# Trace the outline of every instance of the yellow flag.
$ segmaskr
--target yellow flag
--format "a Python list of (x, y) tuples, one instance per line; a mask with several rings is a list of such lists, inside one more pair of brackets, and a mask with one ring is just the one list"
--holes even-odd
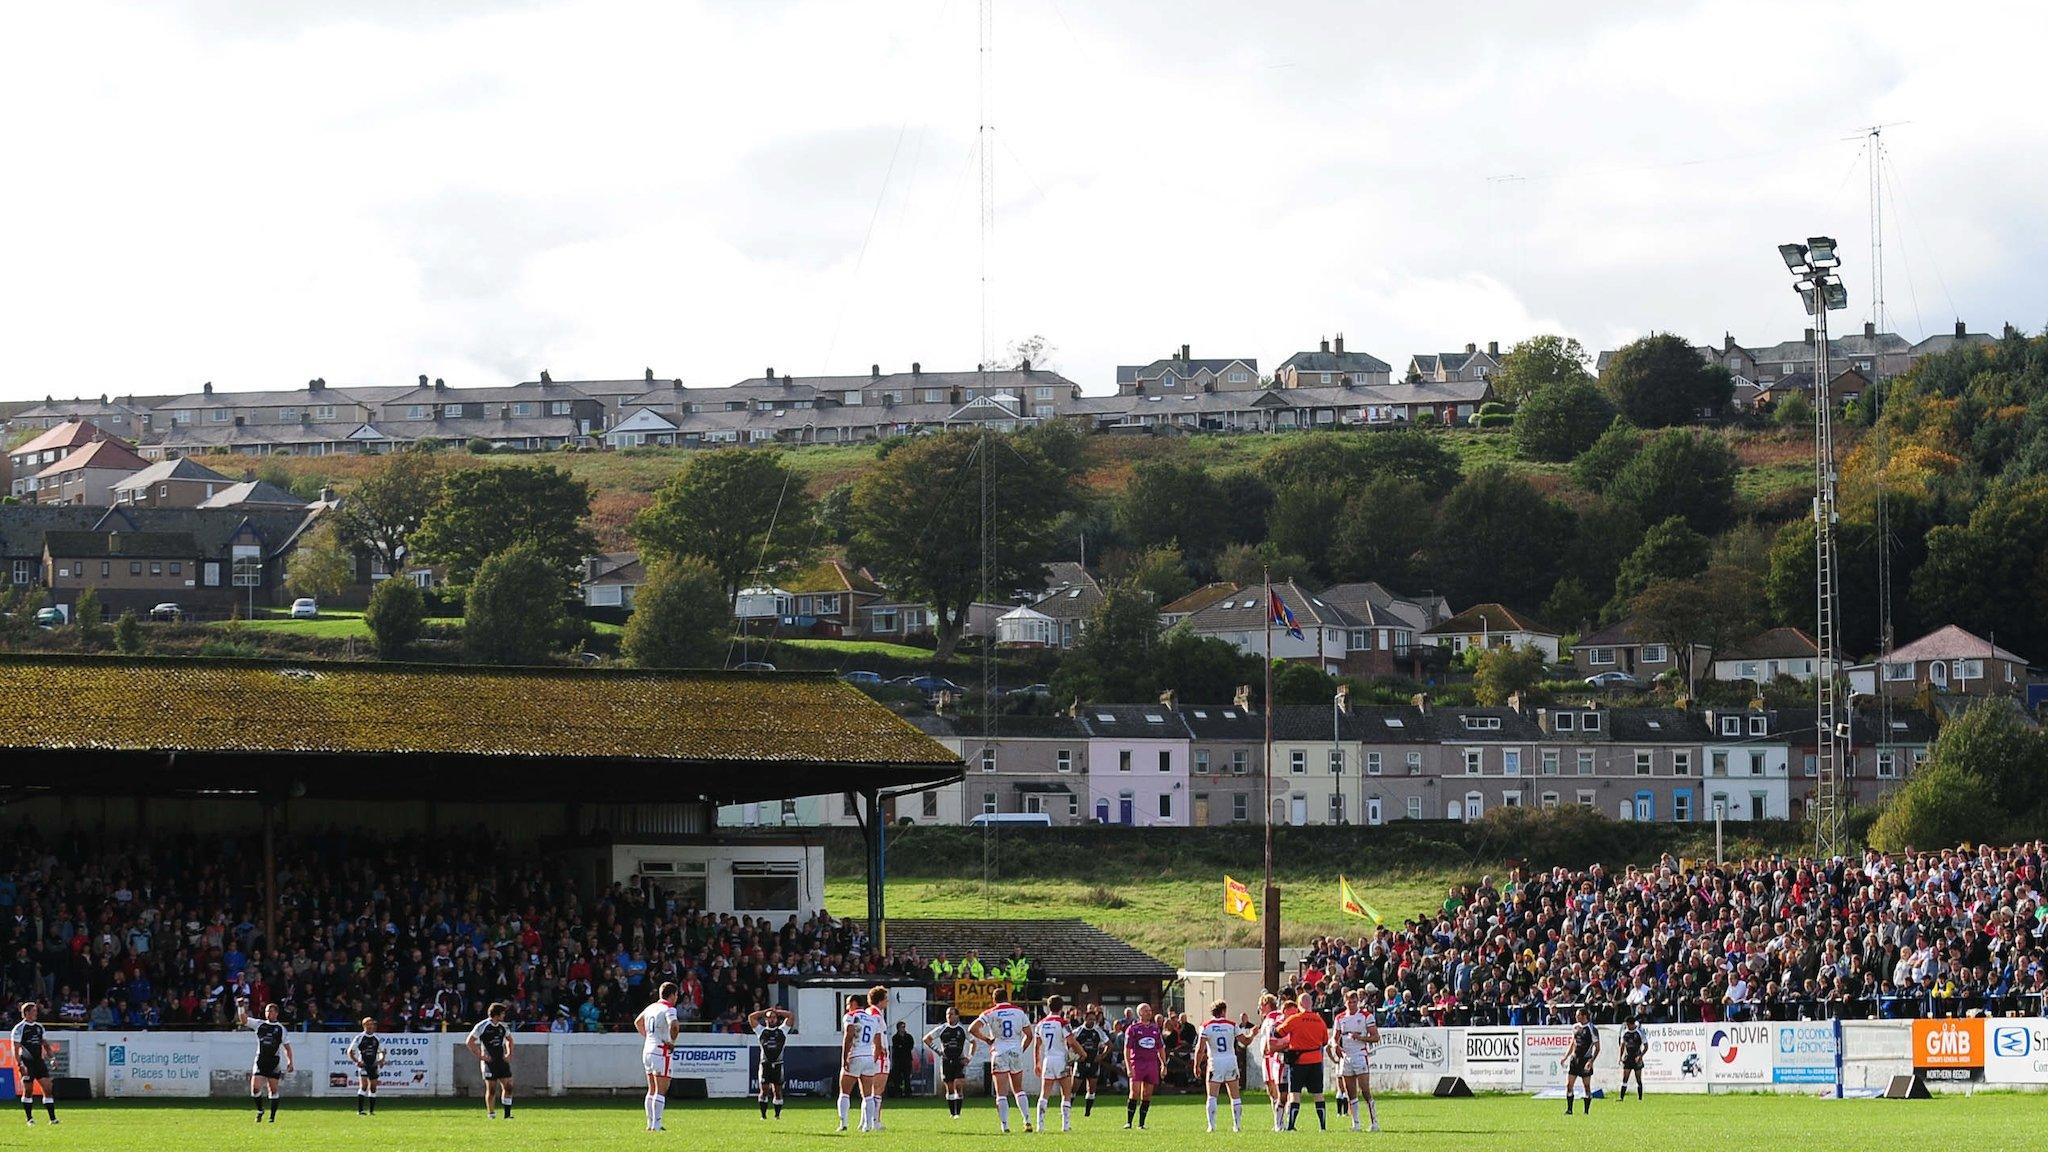
[(1349, 915), (1372, 920), (1377, 925), (1383, 924), (1383, 919), (1376, 909), (1358, 899), (1349, 884), (1347, 879), (1340, 875), (1340, 907), (1342, 912)]
[(1227, 875), (1224, 879), (1225, 887), (1225, 902), (1224, 909), (1226, 914), (1256, 924), (1258, 916), (1251, 894), (1244, 884)]

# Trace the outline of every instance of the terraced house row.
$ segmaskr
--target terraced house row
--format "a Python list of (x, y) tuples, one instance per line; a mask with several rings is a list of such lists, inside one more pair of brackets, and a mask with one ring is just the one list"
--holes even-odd
[[(1816, 763), (1812, 713), (1761, 708), (1688, 710), (1575, 703), (1546, 707), (1352, 707), (1341, 695), (1328, 706), (1281, 706), (1272, 713), (1272, 762), (1265, 759), (1266, 720), (1242, 695), (1234, 704), (1080, 704), (1057, 716), (1002, 716), (986, 737), (980, 721), (935, 713), (909, 720), (960, 755), (968, 767), (962, 784), (898, 799), (891, 820), (939, 824), (969, 823), (986, 816), (1143, 827), (1211, 826), (1258, 823), (1268, 796), (1276, 825), (1382, 824), (1400, 820), (1473, 821), (1496, 807), (1585, 807), (1622, 820), (1671, 821), (1801, 819), (1815, 787)], [(1849, 790), (1855, 804), (1870, 804), (1922, 765), (1935, 735), (1935, 723), (1923, 713), (1901, 709), (1886, 719), (1873, 710), (1854, 719)], [(854, 813), (843, 796), (724, 808), (719, 820), (729, 826), (854, 824)]]

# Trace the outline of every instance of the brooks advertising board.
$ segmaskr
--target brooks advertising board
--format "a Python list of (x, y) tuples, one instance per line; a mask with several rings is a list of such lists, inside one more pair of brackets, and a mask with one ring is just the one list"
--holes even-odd
[(1523, 1043), (1521, 1028), (1467, 1029), (1462, 1033), (1460, 1050), (1463, 1058), (1464, 1076), (1472, 1086), (1492, 1088), (1520, 1088), (1522, 1083)]

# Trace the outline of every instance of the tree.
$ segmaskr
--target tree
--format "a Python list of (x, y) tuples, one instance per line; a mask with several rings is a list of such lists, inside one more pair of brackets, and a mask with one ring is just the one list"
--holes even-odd
[(2037, 834), (2048, 813), (2048, 736), (2029, 725), (2014, 708), (2002, 701), (1985, 701), (1944, 724), (1927, 761), (1890, 800), (1869, 833), (1870, 845), (1886, 852), (1944, 847), (1965, 841), (1992, 842)]
[(410, 579), (390, 578), (379, 582), (373, 590), (364, 613), (365, 624), (370, 629), (378, 657), (385, 659), (395, 658), (420, 638), (426, 616), (426, 607), (423, 593)]
[(324, 601), (340, 597), (354, 581), (355, 559), (353, 552), (342, 540), (338, 524), (330, 518), (316, 525), (289, 555), (286, 564), (286, 588), (292, 595)]
[(1482, 467), (1452, 491), (1440, 507), (1429, 553), (1429, 565), (1444, 583), (1440, 590), (1455, 603), (1495, 601), (1524, 606), (1543, 602), (1556, 580), (1560, 559), (1575, 527), (1570, 511), (1543, 496), (1525, 479), (1496, 464)]
[(513, 665), (530, 665), (545, 662), (560, 638), (564, 627), (565, 581), (557, 562), (535, 543), (521, 542), (486, 557), (477, 567), (465, 601), (463, 637), (466, 651), (480, 662)]
[(1803, 392), (1794, 392), (1783, 400), (1772, 406), (1769, 414), (1772, 422), (1779, 427), (1796, 430), (1805, 428), (1812, 423), (1814, 412), (1813, 406)]
[(1613, 479), (1641, 450), (1643, 436), (1625, 417), (1616, 416), (1605, 432), (1572, 462), (1571, 470), (1574, 481), (1582, 488), (1595, 493), (1604, 493)]
[(1129, 579), (1133, 585), (1150, 596), (1157, 605), (1167, 604), (1193, 590), (1195, 584), (1188, 574), (1179, 548), (1170, 543), (1148, 549), (1137, 557), (1131, 567)]
[(1275, 660), (1272, 706), (1331, 706), (1337, 685), (1336, 678), (1312, 664), (1296, 661)]
[(1106, 590), (1080, 637), (1057, 668), (1049, 684), (1056, 700), (1144, 700), (1156, 694), (1151, 668), (1154, 649), (1159, 640), (1157, 609), (1149, 595), (1128, 584), (1111, 584)]
[(88, 587), (80, 592), (73, 604), (71, 616), (71, 626), (76, 640), (80, 648), (90, 650), (98, 647), (103, 639), (104, 627), (103, 610), (97, 590)]
[(1232, 701), (1237, 687), (1259, 683), (1262, 674), (1259, 657), (1219, 638), (1199, 636), (1183, 628), (1175, 628), (1167, 633), (1155, 647), (1151, 688), (1174, 690), (1182, 701), (1189, 703), (1227, 704)]
[(1912, 599), (1923, 621), (1954, 623), (1985, 637), (1995, 633), (2001, 646), (2032, 656), (2048, 651), (2048, 557), (2048, 476), (1994, 485), (1964, 523), (1935, 526), (1926, 536), (1927, 557), (1912, 574)]
[(1601, 604), (1581, 578), (1575, 575), (1568, 575), (1558, 580), (1539, 610), (1543, 619), (1567, 629), (1583, 630), (1590, 627)]
[(396, 576), (402, 573), (412, 536), (440, 499), (445, 473), (429, 455), (399, 452), (388, 455), (378, 469), (348, 492), (332, 516), (342, 544), (368, 551), (379, 563), (383, 572)]
[(1176, 544), (1187, 558), (1209, 564), (1226, 543), (1226, 522), (1216, 514), (1222, 498), (1221, 486), (1203, 465), (1170, 459), (1147, 460), (1137, 464), (1115, 508), (1118, 531), (1136, 547)]
[(1274, 498), (1273, 490), (1259, 475), (1248, 469), (1236, 469), (1222, 473), (1218, 480), (1219, 503), (1212, 511), (1212, 518), (1219, 524), (1226, 548), (1229, 544), (1253, 544), (1265, 539), (1267, 520)]
[(1579, 456), (1598, 441), (1615, 417), (1615, 409), (1602, 392), (1587, 380), (1548, 384), (1527, 395), (1514, 417), (1513, 433), (1518, 453), (1527, 458), (1551, 461), (1567, 461)]
[(1651, 527), (1635, 550), (1623, 561), (1614, 586), (1614, 602), (1617, 613), (1625, 611), (1628, 603), (1645, 588), (1659, 579), (1683, 580), (1698, 574), (1709, 565), (1710, 541), (1692, 529), (1683, 518), (1673, 516)]
[(1486, 650), (1479, 656), (1474, 675), (1475, 698), (1482, 706), (1495, 707), (1506, 705), (1513, 696), (1535, 686), (1543, 677), (1545, 664), (1542, 652), (1526, 646), (1521, 648), (1495, 648)]
[[(996, 590), (1040, 584), (1058, 516), (1079, 504), (1075, 475), (1051, 462), (1031, 440), (1021, 437), (1005, 439), (973, 431), (952, 431), (911, 441), (891, 452), (858, 482), (853, 501), (855, 530), (851, 553), (902, 596), (916, 597), (934, 606), (937, 658), (948, 659), (957, 644), (969, 607), (985, 585)], [(990, 486), (1000, 497), (987, 527), (989, 559), (984, 572), (980, 483), (984, 448)]]
[(117, 650), (126, 655), (140, 654), (145, 648), (144, 634), (139, 617), (132, 609), (123, 612), (117, 620), (114, 630), (114, 641)]
[(1041, 333), (1012, 342), (1006, 355), (993, 366), (1006, 370), (1035, 369), (1049, 369), (1057, 352), (1056, 347)]
[(1555, 335), (1538, 335), (1519, 342), (1502, 358), (1499, 369), (1491, 378), (1493, 389), (1500, 398), (1509, 402), (1522, 402), (1548, 388), (1587, 383), (1593, 380), (1587, 368), (1591, 360), (1577, 339)]
[(443, 496), (412, 536), (416, 553), (444, 567), (448, 583), (462, 588), (475, 579), (485, 558), (515, 547), (523, 547), (554, 571), (560, 587), (580, 569), (583, 559), (596, 550), (596, 540), (582, 524), (589, 511), (588, 485), (552, 465), (471, 468), (451, 474), (444, 483)]
[(1415, 480), (1432, 493), (1442, 492), (1457, 482), (1461, 473), (1458, 458), (1435, 437), (1411, 430), (1377, 432), (1368, 436), (1319, 432), (1300, 437), (1272, 451), (1257, 465), (1260, 476), (1276, 490), (1300, 482), (1332, 483), (1356, 488), (1384, 475)]
[(635, 516), (631, 530), (644, 560), (662, 561), (694, 556), (705, 561), (718, 576), (729, 600), (761, 569), (803, 562), (815, 543), (814, 508), (801, 479), (788, 468), (781, 453), (764, 449), (723, 449), (699, 453), (659, 491), (653, 504)]
[(1735, 455), (1720, 436), (1691, 429), (1669, 429), (1656, 436), (1615, 475), (1605, 494), (1616, 503), (1633, 508), (1642, 523), (1654, 524), (1674, 516), (1683, 518), (1697, 531), (1711, 536), (1733, 523), (1735, 478), (1739, 469)]
[(1349, 499), (1336, 526), (1328, 565), (1333, 577), (1342, 580), (1374, 580), (1391, 587), (1404, 588), (1420, 575), (1418, 556), (1428, 546), (1434, 522), (1429, 493), (1419, 482), (1397, 477), (1382, 477), (1371, 482)]
[(1612, 356), (1600, 377), (1600, 385), (1618, 409), (1639, 427), (1658, 428), (1695, 422), (1704, 413), (1717, 413), (1726, 408), (1733, 396), (1733, 381), (1725, 367), (1704, 358), (1682, 338), (1669, 334), (1653, 334), (1626, 345)]
[(1233, 544), (1220, 555), (1217, 564), (1218, 579), (1246, 586), (1258, 585), (1267, 580), (1276, 583), (1310, 579), (1310, 567), (1307, 560), (1297, 555), (1283, 554), (1271, 543), (1256, 545)]
[(649, 668), (715, 667), (722, 664), (732, 621), (732, 601), (726, 595), (719, 573), (702, 559), (688, 558), (656, 562), (634, 598), (634, 609), (624, 629), (622, 647), (624, 655), (637, 666)]
[(1270, 519), (1269, 541), (1280, 554), (1300, 556), (1307, 562), (1311, 575), (1319, 582), (1328, 579), (1335, 525), (1341, 520), (1346, 504), (1346, 490), (1335, 483), (1302, 480), (1290, 483), (1278, 491)]
[(1756, 576), (1745, 570), (1722, 563), (1688, 579), (1657, 579), (1634, 597), (1629, 606), (1638, 635), (1649, 636), (1668, 646), (1690, 690), (1697, 680), (1696, 647), (1719, 651), (1756, 631), (1756, 606), (1760, 590)]

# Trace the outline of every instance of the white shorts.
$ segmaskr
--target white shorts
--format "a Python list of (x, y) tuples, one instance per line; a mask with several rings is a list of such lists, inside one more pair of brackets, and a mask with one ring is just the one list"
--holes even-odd
[(998, 1050), (993, 1053), (991, 1059), (991, 1070), (996, 1073), (1023, 1073), (1025, 1066), (1024, 1053), (1020, 1050), (1008, 1051)]
[(1343, 1077), (1365, 1076), (1370, 1074), (1369, 1057), (1365, 1055), (1356, 1055), (1346, 1054), (1341, 1059), (1338, 1066), (1337, 1075)]
[(667, 1047), (643, 1048), (643, 1068), (647, 1073), (666, 1077), (671, 1075), (671, 1049)]
[(1209, 1062), (1206, 1078), (1211, 1083), (1235, 1082), (1239, 1076), (1239, 1069), (1236, 1059), (1229, 1060), (1213, 1060)]
[(883, 1071), (877, 1058), (873, 1053), (865, 1053), (855, 1052), (848, 1055), (846, 1066), (847, 1073), (854, 1076), (870, 1076), (881, 1075)]
[(1065, 1077), (1070, 1069), (1067, 1053), (1063, 1052), (1047, 1053), (1041, 1060), (1041, 1076), (1045, 1079), (1060, 1079)]

